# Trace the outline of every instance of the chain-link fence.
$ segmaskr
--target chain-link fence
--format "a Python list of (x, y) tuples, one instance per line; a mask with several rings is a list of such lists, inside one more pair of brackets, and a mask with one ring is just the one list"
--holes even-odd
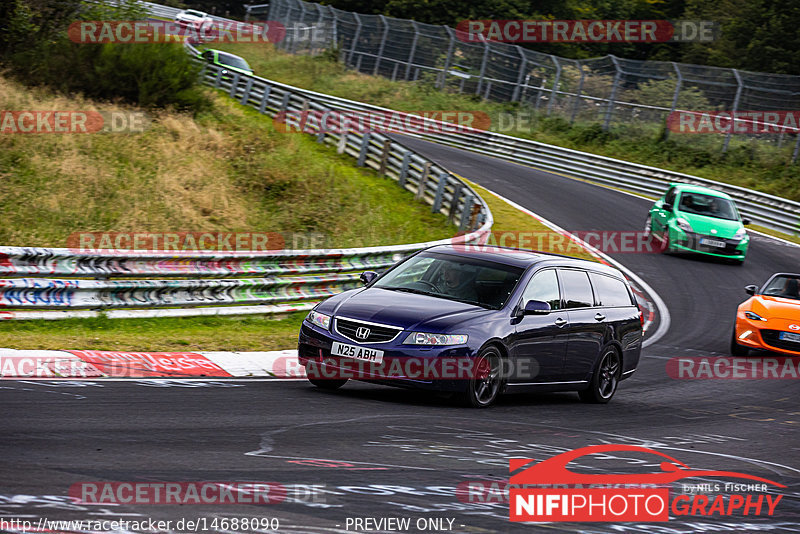
[[(262, 9), (251, 12), (250, 19), (264, 18), (282, 23), (287, 28), (286, 38), (278, 46), (291, 53), (310, 53), (311, 55), (336, 46), (347, 66), (367, 74), (381, 75), (393, 80), (426, 81), (443, 90), (477, 95), (487, 100), (518, 102), (542, 115), (558, 115), (572, 122), (600, 123), (605, 131), (615, 126), (634, 125), (668, 134), (667, 119), (674, 112), (723, 112), (741, 117), (743, 111), (800, 111), (800, 77), (678, 63), (621, 59), (611, 55), (599, 58), (581, 60), (566, 59), (501, 42), (470, 42), (458, 36), (455, 29), (386, 16), (359, 14), (300, 0), (272, 0), (268, 15)], [(731, 146), (757, 144), (796, 160), (800, 151), (800, 136), (796, 129), (780, 128), (789, 124), (776, 118), (734, 118), (734, 127), (724, 134), (670, 134), (682, 141), (707, 148), (717, 148), (725, 153)], [(771, 133), (754, 133), (755, 130), (768, 130)], [(724, 131), (717, 122), (715, 132)]]

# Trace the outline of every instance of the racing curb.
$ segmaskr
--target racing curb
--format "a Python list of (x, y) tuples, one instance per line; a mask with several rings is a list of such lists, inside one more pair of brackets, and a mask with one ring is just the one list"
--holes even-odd
[(171, 378), (250, 378), (305, 379), (305, 368), (298, 363), (297, 350), (288, 350), (261, 352), (130, 352), (83, 350), (56, 351), (52, 350), (20, 350), (0, 348), (0, 378), (7, 379), (112, 379)]

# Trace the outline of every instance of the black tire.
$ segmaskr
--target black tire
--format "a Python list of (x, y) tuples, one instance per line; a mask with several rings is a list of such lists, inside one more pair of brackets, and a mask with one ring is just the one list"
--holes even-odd
[(745, 357), (749, 355), (749, 348), (741, 345), (736, 341), (736, 334), (735, 327), (731, 337), (730, 346), (730, 351), (731, 355), (739, 357)]
[(477, 408), (485, 408), (494, 403), (503, 388), (502, 365), (502, 358), (498, 349), (492, 345), (481, 350), (474, 362), (472, 377), (468, 380), (467, 389), (462, 395), (462, 400), (467, 406)]
[(330, 379), (308, 378), (309, 382), (315, 386), (322, 389), (329, 390), (334, 390), (340, 388), (348, 382), (348, 379)]
[(622, 364), (621, 358), (618, 352), (612, 347), (606, 347), (603, 352), (599, 362), (593, 374), (589, 388), (578, 392), (581, 400), (587, 403), (603, 404), (609, 402), (616, 391), (621, 374)]

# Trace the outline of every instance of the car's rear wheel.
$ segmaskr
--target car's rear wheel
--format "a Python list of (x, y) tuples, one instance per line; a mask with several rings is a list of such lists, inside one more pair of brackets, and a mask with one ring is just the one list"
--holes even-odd
[(612, 347), (607, 347), (604, 351), (599, 363), (593, 375), (589, 388), (578, 392), (582, 402), (593, 403), (606, 403), (610, 401), (616, 391), (621, 373), (621, 359), (617, 351)]
[(731, 337), (730, 346), (730, 351), (731, 355), (735, 356), (740, 357), (748, 356), (749, 352), (749, 348), (746, 347), (739, 344), (737, 341), (735, 327)]
[(498, 397), (502, 389), (502, 358), (497, 348), (492, 345), (483, 349), (475, 359), (472, 375), (468, 381), (467, 390), (463, 395), (465, 404), (477, 408), (484, 408), (490, 406)]

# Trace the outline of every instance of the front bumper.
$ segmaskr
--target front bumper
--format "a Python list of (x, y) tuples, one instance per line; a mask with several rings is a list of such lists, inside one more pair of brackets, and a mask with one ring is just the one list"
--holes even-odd
[[(387, 343), (361, 344), (338, 334), (304, 322), (301, 327), (298, 342), (298, 360), (306, 369), (307, 375), (322, 379), (351, 379), (394, 386), (437, 391), (465, 391), (470, 369), (457, 369), (458, 362), (471, 362), (476, 351), (468, 345), (432, 346), (402, 345), (402, 341), (408, 333), (402, 332), (394, 341)], [(383, 362), (377, 365), (331, 354), (333, 342), (364, 347), (383, 351)]]
[(778, 332), (786, 330), (770, 323), (772, 321), (753, 321), (749, 319), (742, 314), (737, 314), (737, 319), (735, 329), (735, 334), (739, 345), (753, 349), (759, 349), (794, 356), (800, 356), (800, 343), (782, 340), (778, 339)]
[[(749, 239), (731, 239), (721, 238), (711, 235), (707, 235), (690, 232), (677, 228), (671, 228), (669, 237), (670, 243), (670, 248), (676, 251), (696, 253), (717, 257), (740, 260), (744, 260), (746, 255), (749, 243)], [(710, 239), (725, 243), (725, 247), (718, 247), (707, 245), (700, 243), (704, 239)]]

